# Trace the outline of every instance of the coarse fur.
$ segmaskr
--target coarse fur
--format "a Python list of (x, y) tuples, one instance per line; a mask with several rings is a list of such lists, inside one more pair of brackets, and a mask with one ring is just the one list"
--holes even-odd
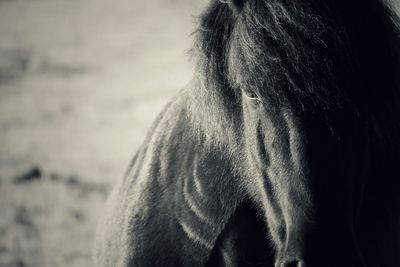
[(222, 1), (212, 0), (199, 19), (194, 50), (196, 70), (193, 80), (165, 109), (157, 119), (134, 159), (127, 175), (118, 184), (111, 195), (98, 230), (95, 252), (97, 266), (333, 266), (400, 266), (400, 177), (397, 166), (400, 159), (400, 22), (390, 5), (379, 0), (240, 0)]

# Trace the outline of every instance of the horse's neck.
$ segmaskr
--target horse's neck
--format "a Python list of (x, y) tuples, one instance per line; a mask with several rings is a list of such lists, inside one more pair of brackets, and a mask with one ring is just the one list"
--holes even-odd
[(225, 153), (233, 151), (237, 149), (243, 139), (240, 135), (241, 123), (240, 107), (237, 107), (234, 99), (231, 99), (226, 96), (218, 95), (217, 88), (204, 88), (203, 85), (198, 80), (194, 79), (181, 93), (182, 98), (189, 116), (190, 124), (194, 129), (197, 136), (203, 140), (206, 145), (213, 149), (222, 149)]

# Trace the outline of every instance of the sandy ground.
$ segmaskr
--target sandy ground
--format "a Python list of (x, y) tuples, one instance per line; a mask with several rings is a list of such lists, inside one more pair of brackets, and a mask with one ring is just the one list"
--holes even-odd
[(153, 0), (149, 1), (129, 0), (71, 0), (0, 0), (0, 267), (27, 266), (49, 267), (68, 266), (91, 266), (90, 255), (95, 226), (107, 194), (115, 181), (122, 177), (134, 152), (142, 141), (149, 126), (156, 115), (171, 97), (188, 82), (192, 74), (192, 65), (188, 52), (192, 43), (191, 33), (195, 25), (194, 15), (198, 14), (206, 0)]

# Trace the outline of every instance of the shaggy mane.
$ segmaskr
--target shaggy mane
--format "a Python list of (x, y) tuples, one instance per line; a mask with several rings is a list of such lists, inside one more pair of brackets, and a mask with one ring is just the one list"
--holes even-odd
[(283, 107), (319, 114), (347, 110), (362, 117), (382, 140), (391, 138), (386, 133), (398, 133), (400, 108), (399, 86), (400, 72), (400, 54), (399, 49), (400, 25), (398, 17), (391, 8), (380, 0), (254, 0), (234, 1), (235, 8), (223, 1), (212, 0), (204, 13), (200, 15), (194, 51), (196, 60), (195, 91), (191, 96), (196, 104), (191, 108), (194, 117), (193, 121), (209, 135), (219, 140), (236, 138), (232, 134), (241, 122), (241, 96), (240, 89), (250, 90), (259, 95), (271, 110)]

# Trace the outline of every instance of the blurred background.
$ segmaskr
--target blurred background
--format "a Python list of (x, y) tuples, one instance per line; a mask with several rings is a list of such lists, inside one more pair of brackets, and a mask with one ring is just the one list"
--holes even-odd
[(193, 40), (191, 35), (196, 25), (195, 16), (199, 14), (206, 0), (38, 0), (0, 0), (0, 267), (38, 266), (42, 267), (79, 266), (91, 266), (91, 249), (97, 220), (102, 211), (104, 202), (113, 184), (122, 177), (135, 151), (143, 140), (147, 130), (159, 111), (192, 77), (193, 67), (189, 53)]

